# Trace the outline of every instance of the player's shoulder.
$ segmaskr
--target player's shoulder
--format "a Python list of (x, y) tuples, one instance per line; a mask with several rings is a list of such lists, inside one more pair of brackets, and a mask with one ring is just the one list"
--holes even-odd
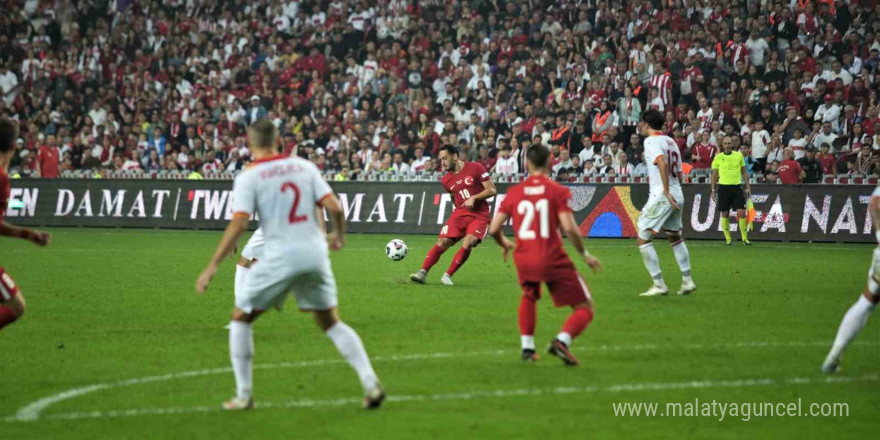
[(5, 170), (0, 169), (0, 191), (1, 191), (10, 185), (10, 178), (8, 174)]

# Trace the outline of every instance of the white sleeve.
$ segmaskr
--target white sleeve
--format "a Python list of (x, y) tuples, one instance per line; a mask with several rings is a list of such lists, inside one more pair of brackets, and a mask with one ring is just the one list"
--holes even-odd
[(251, 173), (243, 173), (235, 178), (233, 186), (233, 213), (244, 213), (250, 215), (256, 214), (256, 195), (254, 189), (253, 191), (252, 179), (249, 179)]
[(645, 149), (644, 153), (646, 162), (653, 165), (658, 157), (664, 154), (658, 142), (653, 141), (649, 138), (645, 140)]

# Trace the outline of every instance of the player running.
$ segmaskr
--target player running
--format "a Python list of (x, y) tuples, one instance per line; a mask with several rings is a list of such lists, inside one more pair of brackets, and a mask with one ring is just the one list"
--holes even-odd
[(219, 265), (232, 250), (254, 214), (258, 214), (265, 239), (261, 258), (253, 264), (241, 287), (236, 292), (229, 337), (231, 361), (237, 385), (237, 395), (222, 405), (226, 410), (242, 410), (253, 408), (252, 383), (253, 321), (270, 307), (280, 308), (289, 292), (294, 292), (299, 309), (312, 313), (317, 324), (335, 344), (340, 353), (357, 372), (365, 392), (364, 408), (378, 408), (386, 397), (358, 334), (339, 319), (337, 311), (337, 290), (328, 255), (328, 240), (318, 227), (314, 205), (325, 208), (333, 219), (334, 232), (329, 238), (329, 249), (340, 250), (345, 246), (345, 219), (342, 207), (314, 164), (299, 158), (275, 155), (274, 148), (277, 133), (275, 127), (268, 120), (259, 120), (248, 129), (248, 136), (256, 160), (254, 166), (236, 177), (233, 191), (234, 215), (212, 259), (198, 279), (196, 288), (199, 293), (205, 292)]
[(653, 287), (639, 296), (668, 295), (668, 288), (663, 279), (656, 250), (651, 240), (662, 230), (666, 232), (683, 277), (681, 289), (677, 293), (681, 295), (688, 295), (697, 289), (691, 277), (689, 252), (681, 236), (682, 222), (681, 206), (685, 202), (679, 178), (682, 174), (680, 152), (675, 142), (669, 137), (662, 134), (662, 129), (665, 121), (662, 112), (652, 109), (643, 113), (640, 129), (645, 136), (644, 147), (645, 160), (648, 165), (650, 190), (649, 198), (638, 220), (638, 234), (637, 243), (645, 265), (653, 280)]
[(873, 253), (872, 263), (869, 269), (866, 289), (856, 302), (848, 309), (841, 322), (833, 344), (821, 368), (823, 372), (829, 374), (834, 372), (838, 369), (842, 353), (867, 323), (868, 318), (880, 300), (880, 185), (873, 191), (869, 205), (869, 210), (874, 227), (876, 237), (878, 244)]
[[(7, 171), (10, 162), (15, 152), (15, 143), (19, 133), (18, 123), (7, 118), (0, 118), (0, 236), (19, 238), (27, 240), (39, 246), (46, 246), (50, 240), (50, 234), (43, 232), (13, 226), (3, 220), (8, 206), (11, 191), (10, 180)], [(23, 296), (11, 276), (0, 265), (0, 330), (20, 318), (26, 310), (26, 304)]]
[[(747, 233), (748, 229), (746, 215), (746, 195), (751, 196), (750, 184), (743, 156), (741, 152), (733, 150), (733, 141), (731, 137), (726, 137), (722, 142), (723, 153), (715, 156), (712, 163), (711, 192), (712, 199), (717, 201), (717, 205), (720, 212), (722, 229), (727, 245), (731, 245), (732, 241), (730, 232), (729, 213), (731, 208), (736, 210), (740, 234), (743, 246), (751, 246)], [(742, 187), (743, 182), (745, 186), (745, 194)], [(719, 189), (716, 193), (716, 185)]]
[(455, 209), (441, 230), (437, 242), (429, 251), (420, 270), (409, 277), (412, 281), (422, 284), (426, 282), (427, 273), (437, 262), (443, 253), (458, 241), (462, 240), (461, 246), (440, 281), (445, 285), (453, 285), (452, 276), (467, 260), (473, 248), (480, 244), (487, 234), (490, 218), (490, 209), (487, 200), (497, 194), (496, 188), (485, 168), (477, 162), (464, 162), (459, 159), (459, 150), (451, 145), (445, 145), (437, 154), (446, 173), (441, 180), (444, 189), (452, 195)]
[[(526, 154), (529, 177), (523, 182), (509, 189), (505, 198), (491, 223), (490, 234), (503, 249), (503, 259), (507, 260), (508, 252), (513, 249), (519, 282), (523, 291), (518, 318), (521, 333), (522, 357), (524, 361), (536, 361), (538, 357), (535, 352), (534, 335), (536, 324), (536, 302), (541, 296), (541, 283), (546, 283), (555, 307), (570, 306), (573, 310), (559, 334), (550, 342), (549, 353), (560, 358), (566, 365), (575, 366), (580, 363), (569, 349), (574, 338), (583, 332), (594, 318), (593, 301), (588, 287), (563, 248), (562, 237), (558, 230), (560, 226), (576, 250), (594, 272), (602, 270), (600, 262), (585, 250), (570, 204), (571, 194), (567, 188), (552, 181), (549, 177), (550, 150), (541, 144), (529, 147)], [(502, 226), (512, 217), (516, 240), (515, 246), (503, 235)]]

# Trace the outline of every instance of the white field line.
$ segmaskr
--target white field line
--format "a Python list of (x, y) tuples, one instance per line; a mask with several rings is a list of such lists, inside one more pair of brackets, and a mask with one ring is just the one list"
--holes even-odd
[[(34, 421), (40, 418), (41, 413), (48, 407), (57, 403), (101, 390), (194, 377), (218, 374), (226, 374), (232, 371), (230, 367), (223, 367), (144, 377), (112, 382), (99, 383), (71, 389), (39, 399), (21, 408), (15, 415), (3, 418), (4, 421)], [(748, 348), (807, 347), (828, 346), (828, 341), (790, 341), (786, 342), (746, 342), (719, 344), (702, 344), (664, 345), (647, 344), (626, 346), (610, 345), (575, 347), (573, 351), (584, 352), (614, 352), (668, 349), (702, 350)], [(372, 362), (391, 362), (483, 356), (515, 355), (511, 350), (500, 350), (479, 351), (460, 353), (444, 352), (421, 354), (380, 356), (372, 358)], [(341, 358), (255, 365), (253, 369), (301, 368), (344, 363)], [(880, 343), (869, 341), (855, 341), (860, 345), (880, 345)]]
[[(466, 401), (471, 400), (531, 396), (633, 392), (717, 388), (733, 388), (762, 387), (782, 385), (826, 384), (856, 382), (875, 382), (880, 380), (880, 375), (874, 374), (857, 377), (824, 377), (820, 378), (798, 377), (783, 379), (739, 379), (697, 380), (680, 382), (638, 383), (624, 383), (607, 386), (502, 389), (461, 393), (452, 393), (417, 395), (392, 395), (386, 400), (390, 403), (413, 403), (439, 401)], [(221, 411), (220, 405), (210, 407), (206, 406), (168, 408), (149, 408), (59, 413), (45, 416), (45, 420), (74, 420), (111, 418), (213, 412)], [(361, 402), (360, 396), (349, 398), (317, 399), (303, 399), (284, 402), (262, 402), (255, 405), (258, 409), (278, 409), (353, 406)], [(2, 420), (6, 422), (23, 421), (15, 417), (8, 417)]]

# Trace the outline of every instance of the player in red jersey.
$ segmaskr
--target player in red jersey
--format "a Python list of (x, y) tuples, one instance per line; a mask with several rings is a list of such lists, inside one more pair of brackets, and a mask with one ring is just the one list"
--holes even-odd
[[(536, 302), (540, 297), (541, 283), (546, 283), (555, 307), (570, 306), (573, 310), (560, 332), (551, 342), (548, 352), (562, 359), (566, 365), (576, 366), (579, 362), (569, 349), (573, 339), (583, 332), (594, 318), (593, 301), (588, 287), (564, 249), (560, 227), (586, 264), (595, 272), (602, 270), (600, 262), (585, 250), (570, 204), (571, 196), (569, 189), (552, 181), (549, 177), (550, 150), (542, 145), (532, 145), (527, 151), (527, 164), (529, 176), (525, 181), (509, 189), (490, 227), (490, 233), (503, 249), (503, 257), (506, 262), (509, 250), (514, 250), (514, 260), (523, 294), (519, 310), (519, 319), (523, 361), (534, 361), (539, 359), (535, 352), (534, 333), (536, 322)], [(516, 240), (515, 246), (503, 235), (502, 226), (512, 217)]]
[(442, 254), (458, 241), (462, 240), (461, 247), (441, 280), (444, 285), (453, 285), (451, 277), (467, 261), (472, 249), (481, 243), (487, 234), (490, 218), (490, 209), (487, 200), (498, 193), (486, 169), (480, 163), (459, 161), (458, 149), (451, 145), (446, 145), (439, 151), (438, 156), (446, 172), (441, 181), (443, 188), (452, 195), (455, 209), (441, 230), (437, 242), (429, 251), (420, 270), (410, 276), (411, 280), (421, 284), (425, 283), (427, 273), (437, 262)]
[[(19, 132), (18, 123), (3, 117), (0, 121), (0, 236), (16, 237), (28, 240), (40, 246), (44, 246), (49, 243), (50, 237), (48, 233), (35, 231), (10, 225), (4, 221), (4, 217), (10, 197), (10, 183), (7, 169), (15, 151), (15, 144)], [(25, 311), (25, 301), (22, 295), (11, 276), (0, 266), (0, 330), (22, 316)]]

